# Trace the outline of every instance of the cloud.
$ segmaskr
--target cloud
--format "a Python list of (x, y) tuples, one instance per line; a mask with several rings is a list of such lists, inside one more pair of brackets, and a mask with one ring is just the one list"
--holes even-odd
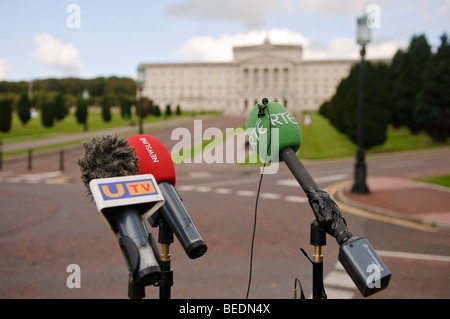
[(239, 33), (232, 35), (227, 33), (216, 38), (209, 36), (198, 36), (192, 37), (180, 47), (174, 51), (175, 55), (189, 61), (231, 61), (233, 57), (232, 54), (232, 50), (233, 46), (248, 45), (257, 45), (263, 43), (263, 42), (267, 33), (268, 34), (271, 42), (275, 44), (300, 44), (304, 45), (308, 43), (307, 39), (299, 33), (293, 32), (287, 29), (272, 29), (268, 31), (252, 31)]
[(219, 20), (226, 21), (234, 21), (241, 22), (244, 26), (246, 30), (257, 29), (263, 28), (266, 24), (269, 17), (275, 11), (290, 4), (290, 0), (232, 0), (222, 1), (200, 0), (188, 0), (170, 5), (166, 10), (166, 14), (173, 17), (179, 17), (203, 20), (210, 20), (215, 21)]
[(3, 80), (6, 76), (13, 68), (11, 64), (10, 64), (5, 60), (0, 58), (0, 81), (4, 81)]
[(83, 67), (79, 61), (79, 51), (72, 43), (62, 44), (60, 40), (49, 34), (41, 33), (37, 33), (34, 38), (35, 50), (31, 55), (33, 60), (45, 66), (52, 67), (67, 72), (79, 72)]
[[(347, 37), (336, 37), (328, 45), (321, 45), (313, 44), (304, 48), (303, 58), (308, 60), (323, 59), (359, 59), (361, 47), (356, 43), (354, 39)], [(367, 58), (370, 59), (391, 59), (400, 47), (396, 40), (387, 40), (385, 41), (377, 41), (369, 44), (366, 48)]]
[(355, 16), (363, 12), (363, 7), (366, 3), (360, 0), (346, 0), (344, 4), (342, 1), (316, 0), (300, 0), (298, 3), (301, 10), (306, 13), (311, 13), (325, 15), (346, 15)]
[[(232, 50), (233, 46), (246, 45), (255, 45), (262, 44), (267, 33), (272, 44), (298, 44), (303, 46), (303, 58), (308, 60), (315, 59), (358, 59), (360, 47), (354, 40), (348, 37), (337, 37), (325, 45), (313, 42), (300, 33), (284, 28), (283, 29), (275, 28), (267, 31), (253, 31), (234, 34), (224, 34), (216, 38), (209, 36), (196, 36), (191, 38), (180, 47), (174, 51), (175, 55), (187, 61), (232, 61)], [(394, 55), (398, 48), (396, 41), (379, 41), (370, 44), (367, 48), (367, 58), (390, 58)]]

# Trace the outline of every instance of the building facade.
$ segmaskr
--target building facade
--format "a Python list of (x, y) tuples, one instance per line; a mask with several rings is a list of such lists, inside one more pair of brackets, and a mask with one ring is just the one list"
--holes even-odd
[(298, 45), (279, 45), (271, 44), (267, 38), (262, 45), (233, 47), (233, 58), (232, 62), (210, 63), (155, 63), (141, 64), (139, 68), (144, 74), (139, 75), (144, 79), (142, 94), (164, 109), (166, 104), (170, 104), (173, 110), (176, 105), (180, 105), (182, 110), (209, 110), (222, 111), (226, 114), (247, 115), (253, 107), (265, 97), (271, 101), (275, 101), (283, 105), (293, 113), (300, 113), (304, 110), (317, 110), (322, 102), (332, 97), (341, 79), (347, 76), (351, 68), (357, 61), (353, 60), (302, 60), (302, 47)]

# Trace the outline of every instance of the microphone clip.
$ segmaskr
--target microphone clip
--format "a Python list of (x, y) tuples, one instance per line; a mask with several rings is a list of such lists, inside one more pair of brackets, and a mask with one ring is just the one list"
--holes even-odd
[(262, 101), (263, 105), (259, 104), (257, 104), (258, 110), (259, 108), (258, 114), (258, 118), (266, 116), (264, 112), (267, 107), (268, 101), (268, 99), (267, 98), (263, 98)]

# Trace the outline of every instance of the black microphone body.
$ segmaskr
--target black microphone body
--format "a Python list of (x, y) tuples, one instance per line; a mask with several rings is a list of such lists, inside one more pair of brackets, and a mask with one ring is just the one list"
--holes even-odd
[(205, 243), (188, 213), (180, 197), (175, 188), (176, 178), (175, 169), (171, 155), (167, 149), (159, 140), (152, 136), (148, 135), (136, 135), (128, 138), (130, 145), (134, 147), (136, 151), (136, 155), (139, 159), (138, 165), (140, 166), (139, 174), (152, 174), (157, 182), (160, 190), (165, 200), (164, 204), (160, 207), (157, 213), (149, 217), (148, 221), (151, 226), (156, 227), (159, 223), (160, 212), (172, 231), (177, 237), (189, 258), (194, 259), (200, 257), (206, 252), (207, 248)]
[(327, 192), (320, 189), (291, 147), (286, 147), (280, 151), (280, 159), (283, 160), (308, 197), (309, 203), (317, 220), (324, 231), (334, 237), (340, 246), (339, 255), (339, 260), (363, 296), (365, 297), (387, 288), (390, 280), (391, 274), (372, 246), (366, 238), (361, 236), (354, 237), (348, 229), (344, 218), (339, 208)]
[[(143, 196), (131, 196), (143, 191), (149, 190), (154, 180), (153, 176), (149, 181), (149, 176), (135, 176), (140, 169), (137, 165), (138, 159), (134, 154), (134, 149), (130, 147), (127, 140), (116, 135), (108, 135), (101, 137), (95, 137), (90, 141), (83, 143), (85, 150), (83, 157), (77, 161), (81, 171), (81, 178), (87, 190), (87, 194), (94, 199), (98, 209), (107, 222), (116, 237), (130, 272), (139, 285), (143, 286), (155, 283), (161, 276), (159, 262), (156, 256), (151, 237), (147, 231), (142, 219), (144, 215), (151, 214), (152, 210), (156, 210), (163, 198), (156, 199), (134, 200), (141, 198), (148, 198)], [(128, 204), (119, 203), (103, 205), (117, 200), (124, 200)], [(128, 197), (123, 199), (123, 195), (128, 193)], [(132, 185), (128, 190), (127, 185)]]
[(280, 157), (285, 163), (308, 197), (309, 203), (317, 220), (321, 226), (327, 233), (336, 238), (337, 242), (341, 245), (353, 235), (348, 231), (345, 220), (336, 204), (326, 191), (321, 190), (313, 179), (291, 147), (286, 147), (280, 151)]
[[(164, 217), (181, 244), (189, 258), (194, 259), (202, 256), (207, 251), (207, 246), (188, 213), (177, 192), (174, 186), (167, 181), (158, 182), (158, 185), (165, 199), (165, 202), (159, 210)], [(154, 225), (155, 221), (150, 216), (149, 223), (150, 225)]]
[(119, 242), (120, 246), (130, 272), (136, 277), (140, 285), (146, 286), (157, 282), (161, 276), (161, 270), (158, 263), (155, 263), (155, 253), (149, 241), (149, 234), (143, 222), (142, 215), (138, 207), (134, 206), (124, 206), (119, 210), (114, 213), (115, 226), (120, 235)]
[(284, 161), (297, 181), (298, 181), (303, 190), (305, 191), (311, 188), (316, 188), (318, 187), (316, 183), (310, 175), (299, 159), (292, 147), (284, 147), (280, 152), (280, 159)]

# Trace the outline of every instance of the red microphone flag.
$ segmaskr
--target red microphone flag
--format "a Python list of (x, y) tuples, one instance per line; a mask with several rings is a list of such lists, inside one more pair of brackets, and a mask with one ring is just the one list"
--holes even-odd
[(170, 153), (164, 145), (157, 139), (149, 135), (142, 134), (140, 135), (135, 135), (127, 138), (130, 146), (135, 148), (135, 154), (139, 159), (137, 164), (140, 170), (139, 170), (138, 174), (152, 174), (158, 183), (164, 181), (168, 181), (171, 185), (175, 186), (176, 181), (175, 168)]

